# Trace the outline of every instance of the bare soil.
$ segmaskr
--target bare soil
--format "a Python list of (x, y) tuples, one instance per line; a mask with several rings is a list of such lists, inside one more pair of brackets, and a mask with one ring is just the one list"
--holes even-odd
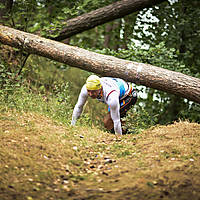
[(200, 200), (200, 124), (186, 122), (179, 122), (166, 126), (157, 126), (147, 130), (139, 134), (134, 134), (124, 135), (120, 140), (111, 134), (92, 127), (68, 127), (58, 123), (44, 116), (33, 113), (20, 113), (12, 111), (0, 114), (0, 200), (64, 200), (68, 199), (79, 200), (99, 199), (104, 200), (110, 199), (121, 200), (158, 200), (162, 199), (193, 200)]

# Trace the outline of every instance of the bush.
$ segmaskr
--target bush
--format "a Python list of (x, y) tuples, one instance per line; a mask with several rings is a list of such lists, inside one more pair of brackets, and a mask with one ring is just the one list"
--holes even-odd
[(125, 129), (127, 129), (127, 133), (133, 133), (137, 134), (141, 132), (141, 131), (151, 127), (151, 126), (155, 125), (155, 121), (154, 121), (152, 116), (150, 116), (150, 115), (144, 108), (139, 106), (134, 106), (136, 107), (132, 107), (127, 113), (127, 116), (122, 120), (125, 120), (126, 123), (125, 124), (123, 127)]
[(32, 112), (38, 112), (46, 115), (63, 123), (69, 124), (71, 117), (72, 109), (69, 92), (68, 91), (68, 83), (64, 84), (60, 84), (54, 83), (53, 85), (53, 89), (51, 92), (47, 91), (44, 87), (42, 89), (38, 88), (37, 90), (33, 90), (29, 84), (24, 80), (20, 77), (16, 77), (14, 73), (9, 72), (4, 64), (1, 64), (0, 83), (0, 97), (1, 111), (9, 109), (15, 109), (19, 111), (27, 112), (31, 111)]

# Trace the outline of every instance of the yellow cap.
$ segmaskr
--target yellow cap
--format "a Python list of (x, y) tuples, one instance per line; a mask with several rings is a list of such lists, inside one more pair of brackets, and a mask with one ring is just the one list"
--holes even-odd
[(87, 90), (97, 90), (101, 88), (100, 78), (99, 77), (95, 75), (92, 75), (88, 77), (86, 81), (86, 86)]

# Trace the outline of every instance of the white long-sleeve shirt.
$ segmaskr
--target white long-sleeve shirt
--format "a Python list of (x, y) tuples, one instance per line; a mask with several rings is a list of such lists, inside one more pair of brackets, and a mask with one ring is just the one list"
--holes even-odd
[[(116, 79), (109, 77), (101, 77), (100, 80), (102, 87), (103, 90), (102, 95), (98, 100), (102, 102), (107, 104), (110, 108), (110, 113), (114, 124), (114, 128), (115, 134), (119, 134), (122, 135), (122, 131), (120, 117), (120, 106), (119, 102), (120, 96), (120, 90), (118, 85), (117, 84)], [(85, 104), (88, 97), (88, 94), (87, 89), (85, 84), (82, 88), (78, 98), (78, 100), (74, 108), (72, 118), (72, 125), (75, 125), (76, 121), (80, 116), (82, 112), (84, 104)], [(118, 80), (122, 81), (125, 91), (123, 92), (125, 92), (124, 96), (126, 96), (129, 92), (129, 86), (126, 82), (121, 79), (117, 79)]]

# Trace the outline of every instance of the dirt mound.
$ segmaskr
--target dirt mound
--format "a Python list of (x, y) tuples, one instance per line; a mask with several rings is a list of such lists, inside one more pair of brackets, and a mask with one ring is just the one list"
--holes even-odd
[(17, 199), (22, 200), (45, 199), (102, 199), (148, 199), (152, 200), (161, 199), (187, 199), (200, 200), (200, 124), (185, 122), (180, 122), (167, 126), (158, 126), (136, 135), (132, 134), (123, 136), (121, 140), (117, 140), (114, 135), (99, 130), (93, 127), (66, 127), (38, 114), (10, 112), (11, 113), (4, 113), (0, 115), (0, 200), (6, 200)]

